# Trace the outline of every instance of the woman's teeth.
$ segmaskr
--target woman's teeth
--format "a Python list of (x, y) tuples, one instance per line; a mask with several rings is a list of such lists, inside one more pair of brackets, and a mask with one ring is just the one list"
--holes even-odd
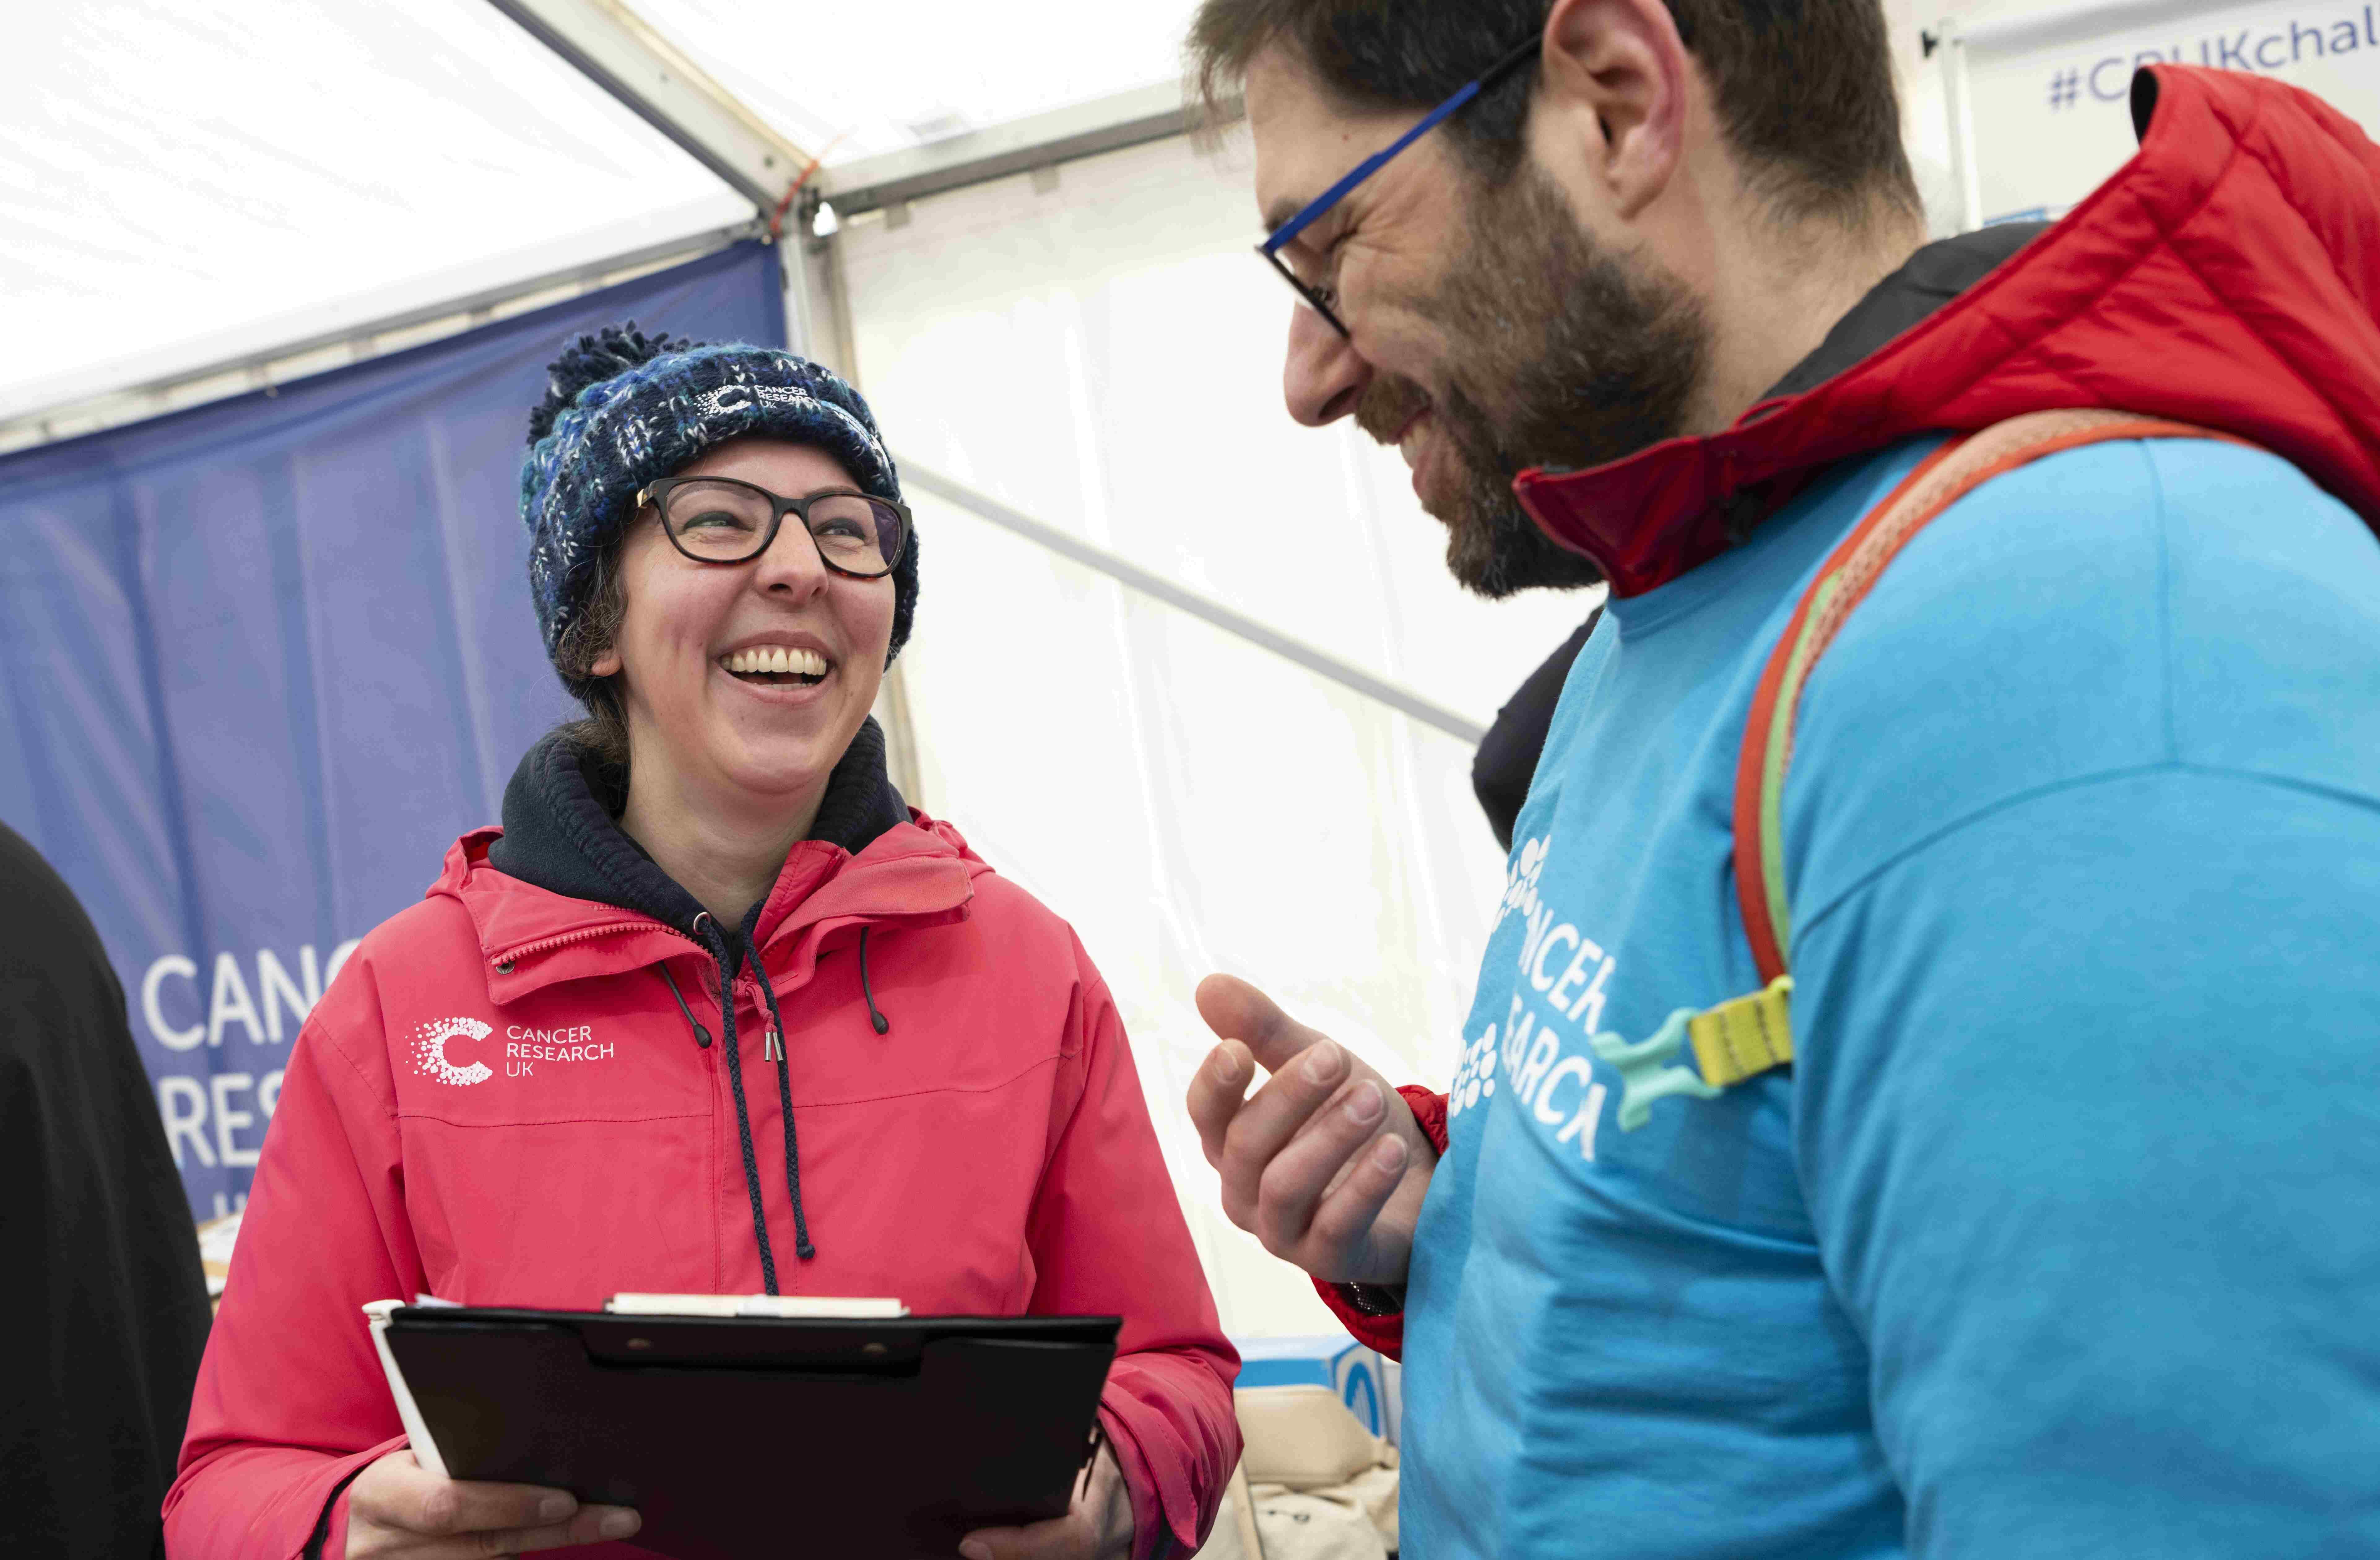
[(722, 658), (723, 669), (738, 676), (766, 678), (787, 677), (812, 684), (825, 677), (830, 666), (824, 656), (808, 649), (781, 646), (760, 646), (736, 651)]

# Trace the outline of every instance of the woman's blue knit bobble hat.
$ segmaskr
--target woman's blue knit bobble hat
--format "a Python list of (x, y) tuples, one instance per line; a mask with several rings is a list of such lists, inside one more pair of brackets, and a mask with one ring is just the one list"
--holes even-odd
[[(719, 444), (739, 436), (768, 436), (820, 447), (838, 459), (866, 493), (897, 501), (898, 477), (864, 398), (833, 372), (790, 352), (749, 344), (706, 345), (644, 335), (630, 322), (576, 338), (549, 368), (549, 392), (530, 417), (529, 447), (521, 476), (521, 517), (531, 541), (528, 568), (533, 603), (549, 657), (598, 588), (601, 567), (635, 515), (635, 494), (647, 483), (675, 473)], [(908, 639), (918, 589), (915, 528), (894, 571), (895, 608), (887, 664)]]

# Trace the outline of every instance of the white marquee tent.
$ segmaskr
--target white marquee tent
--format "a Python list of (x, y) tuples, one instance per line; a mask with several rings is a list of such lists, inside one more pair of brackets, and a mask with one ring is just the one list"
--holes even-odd
[[(1184, 135), (1177, 50), (1191, 2), (757, 6), (750, 0), (81, 0), (7, 10), (0, 32), (18, 86), (0, 104), (0, 453), (182, 407), (407, 346), (698, 253), (781, 219), (795, 335), (861, 384), (901, 454), (932, 547), (917, 636), (886, 697), (905, 789), (1075, 923), (1123, 1003), (1166, 1151), (1230, 1328), (1244, 1333), (1312, 1331), (1326, 1316), (1305, 1285), (1226, 1223), (1178, 1102), (1208, 1042), (1188, 994), (1209, 969), (1244, 973), (1398, 1077), (1444, 1082), (1502, 867), (1468, 789), (1471, 737), (1592, 604), (1582, 595), (1480, 603), (1455, 590), (1398, 459), (1346, 428), (1318, 434), (1291, 426), (1278, 399), (1285, 295), (1257, 262), (1244, 148), (1196, 149)], [(1891, 0), (1912, 133), (1937, 230), (2069, 205), (2130, 152), (2121, 103), (2102, 91), (2144, 50), (2195, 60), (2205, 38), (2365, 114), (2380, 55), (2260, 44), (2269, 33), (2368, 21), (2361, 1), (1945, 6)]]

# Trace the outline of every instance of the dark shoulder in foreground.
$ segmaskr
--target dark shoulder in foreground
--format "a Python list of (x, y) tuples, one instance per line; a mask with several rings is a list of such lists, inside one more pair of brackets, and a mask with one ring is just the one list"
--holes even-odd
[(0, 1291), (0, 1333), (21, 1361), (73, 1361), (70, 1370), (18, 1369), (0, 1402), (0, 1554), (151, 1554), (158, 1540), (160, 1504), (171, 1477), (210, 1321), (191, 1216), (127, 1018), (123, 993), (95, 928), (65, 882), (23, 837), (0, 824), (0, 1181), (7, 1200), (0, 1229), (14, 1260)]

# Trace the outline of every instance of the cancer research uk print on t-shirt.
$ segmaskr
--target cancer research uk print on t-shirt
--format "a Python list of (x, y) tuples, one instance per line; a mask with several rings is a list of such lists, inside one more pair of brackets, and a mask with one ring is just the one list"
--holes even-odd
[(1500, 1073), (1512, 1100), (1525, 1107), (1527, 1122), (1551, 1131), (1555, 1147), (1573, 1145), (1581, 1162), (1595, 1161), (1598, 1125), (1609, 1090), (1595, 1079), (1590, 1047), (1616, 962), (1597, 941), (1568, 920), (1560, 921), (1538, 892), (1550, 841), (1544, 837), (1524, 841), (1512, 860), (1499, 911), (1498, 929), (1518, 917), (1521, 932), (1509, 1006), (1500, 1020), (1488, 1023), (1466, 1048), (1449, 1094), (1449, 1121), (1496, 1095)]
[[(1417, 1227), (1406, 1315), (1407, 1548), (1452, 1557), (1550, 1552), (1538, 1530), (1609, 1510), (1616, 1489), (1641, 1485), (1642, 1464), (1706, 1455), (1714, 1425), (1763, 1423), (1774, 1370), (1820, 1374), (1810, 1350), (1829, 1346), (1822, 1274), (1792, 1177), (1784, 1075), (1717, 1091), (1702, 1082), (1677, 1016), (1753, 989), (1748, 949), (1737, 972), (1722, 954), (1725, 833), (1670, 838), (1673, 850), (1566, 823), (1565, 799), (1541, 771), (1512, 859), (1449, 1098), (1449, 1139)], [(1520, 1467), (1603, 1469), (1602, 1481), (1516, 1482)], [(1706, 907), (1673, 885), (1706, 880), (1717, 885)], [(1743, 1350), (1754, 1344), (1774, 1357), (1755, 1371), (1743, 1369)], [(1650, 1423), (1630, 1404), (1664, 1403)]]

